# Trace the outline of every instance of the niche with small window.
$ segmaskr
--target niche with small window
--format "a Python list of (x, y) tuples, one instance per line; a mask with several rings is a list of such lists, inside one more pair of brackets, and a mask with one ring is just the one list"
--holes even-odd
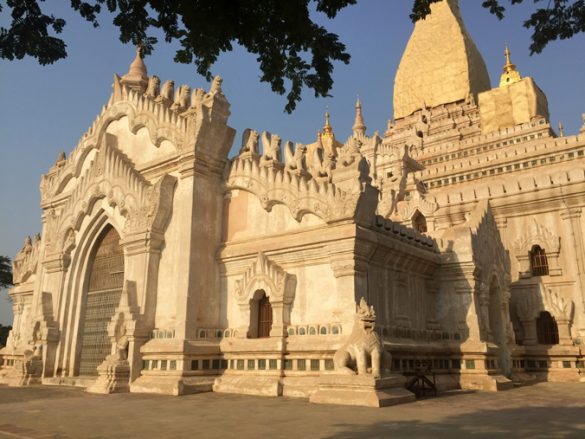
[(413, 216), (412, 219), (412, 225), (415, 230), (419, 233), (427, 233), (428, 229), (427, 226), (427, 222), (425, 216), (417, 210)]

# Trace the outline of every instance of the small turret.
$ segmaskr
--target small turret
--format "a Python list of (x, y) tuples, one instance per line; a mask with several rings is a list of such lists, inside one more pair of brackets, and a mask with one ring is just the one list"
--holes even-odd
[(358, 95), (356, 106), (356, 114), (354, 124), (352, 128), (354, 137), (360, 137), (365, 136), (366, 131), (367, 127), (365, 125), (362, 114), (362, 109), (361, 102)]
[(522, 79), (520, 73), (517, 69), (515, 64), (512, 63), (511, 58), (511, 53), (507, 45), (505, 51), (506, 63), (503, 69), (503, 73), (500, 80), (500, 87), (512, 84), (518, 82)]

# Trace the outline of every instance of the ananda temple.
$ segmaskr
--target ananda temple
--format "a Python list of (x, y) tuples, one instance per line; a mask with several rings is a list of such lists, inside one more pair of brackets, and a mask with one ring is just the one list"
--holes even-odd
[(515, 65), (507, 48), (501, 78), (490, 78), (484, 61), (463, 23), (457, 0), (434, 3), (430, 17), (416, 24), (395, 75), (392, 120), (379, 132), (369, 133), (358, 100), (352, 134), (345, 140), (336, 138), (330, 118), (312, 144), (286, 141), (262, 125), (237, 133), (229, 125), (230, 105), (218, 76), (206, 91), (150, 76), (139, 52), (124, 76), (114, 75), (111, 96), (70, 154), (62, 153), (40, 181), (42, 232), (27, 239), (13, 262), (14, 287), (10, 291), (15, 320), (6, 345), (0, 352), (0, 383), (18, 386), (35, 384), (84, 386), (90, 393), (147, 392), (177, 395), (207, 391), (308, 398), (314, 402), (380, 406), (409, 401), (424, 382), (440, 392), (451, 389), (504, 390), (525, 382), (584, 380), (585, 366), (585, 122), (578, 135), (567, 135), (551, 126), (546, 95), (532, 78)]

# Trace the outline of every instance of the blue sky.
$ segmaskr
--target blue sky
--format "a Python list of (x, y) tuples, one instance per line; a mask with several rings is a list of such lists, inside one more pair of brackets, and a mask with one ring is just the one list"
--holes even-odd
[[(116, 29), (107, 15), (102, 16), (100, 29), (94, 29), (68, 9), (67, 2), (43, 2), (42, 7), (67, 20), (63, 36), (68, 46), (69, 58), (50, 66), (40, 66), (34, 60), (0, 61), (0, 187), (0, 254), (13, 257), (21, 247), (25, 236), (41, 231), (38, 187), (41, 175), (54, 163), (60, 150), (70, 152), (109, 98), (113, 73), (124, 74), (133, 58), (135, 49), (119, 42)], [(326, 108), (330, 111), (332, 124), (338, 138), (344, 139), (351, 133), (356, 95), (360, 95), (368, 132), (384, 131), (387, 120), (393, 115), (392, 98), (394, 75), (413, 26), (408, 17), (412, 0), (360, 0), (357, 5), (346, 8), (335, 20), (317, 17), (329, 30), (338, 34), (352, 56), (350, 65), (337, 64), (334, 73), (335, 84), (330, 98), (317, 99), (308, 91), (292, 116), (284, 113), (285, 97), (273, 94), (268, 84), (258, 82), (260, 75), (255, 57), (240, 49), (222, 56), (212, 71), (224, 78), (224, 91), (231, 103), (230, 125), (238, 131), (234, 148), (239, 146), (242, 130), (248, 127), (277, 133), (284, 139), (308, 143), (314, 141), (317, 131), (322, 127)], [(499, 21), (482, 8), (480, 0), (460, 0), (462, 11), (467, 26), (487, 64), (493, 86), (497, 85), (504, 61), (504, 43), (510, 44), (513, 59), (524, 76), (532, 76), (547, 95), (553, 124), (563, 121), (566, 135), (578, 133), (581, 124), (581, 114), (585, 112), (585, 35), (550, 44), (541, 55), (529, 56), (530, 32), (521, 26), (534, 7), (532, 2), (509, 8), (506, 19)], [(209, 87), (205, 80), (197, 75), (193, 66), (174, 64), (172, 60), (176, 46), (161, 43), (145, 61), (150, 74), (194, 87)], [(4, 291), (0, 295), (0, 324), (11, 323), (11, 307)], [(6, 23), (6, 17), (0, 16), (0, 23)]]

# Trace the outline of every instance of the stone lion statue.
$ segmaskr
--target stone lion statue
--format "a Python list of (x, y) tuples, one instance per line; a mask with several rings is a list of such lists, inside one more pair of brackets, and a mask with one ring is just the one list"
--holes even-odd
[(239, 153), (240, 155), (244, 153), (250, 153), (254, 155), (258, 155), (259, 151), (258, 150), (258, 143), (259, 135), (257, 131), (248, 128), (244, 131), (242, 139), (242, 146)]
[(370, 374), (377, 378), (381, 377), (383, 370), (390, 370), (391, 362), (391, 357), (389, 353), (385, 351), (381, 340), (378, 334), (374, 331), (376, 315), (373, 307), (369, 307), (364, 298), (362, 297), (356, 313), (354, 326), (351, 334), (345, 344), (335, 353), (334, 358), (335, 370), (342, 373), (364, 375)]

